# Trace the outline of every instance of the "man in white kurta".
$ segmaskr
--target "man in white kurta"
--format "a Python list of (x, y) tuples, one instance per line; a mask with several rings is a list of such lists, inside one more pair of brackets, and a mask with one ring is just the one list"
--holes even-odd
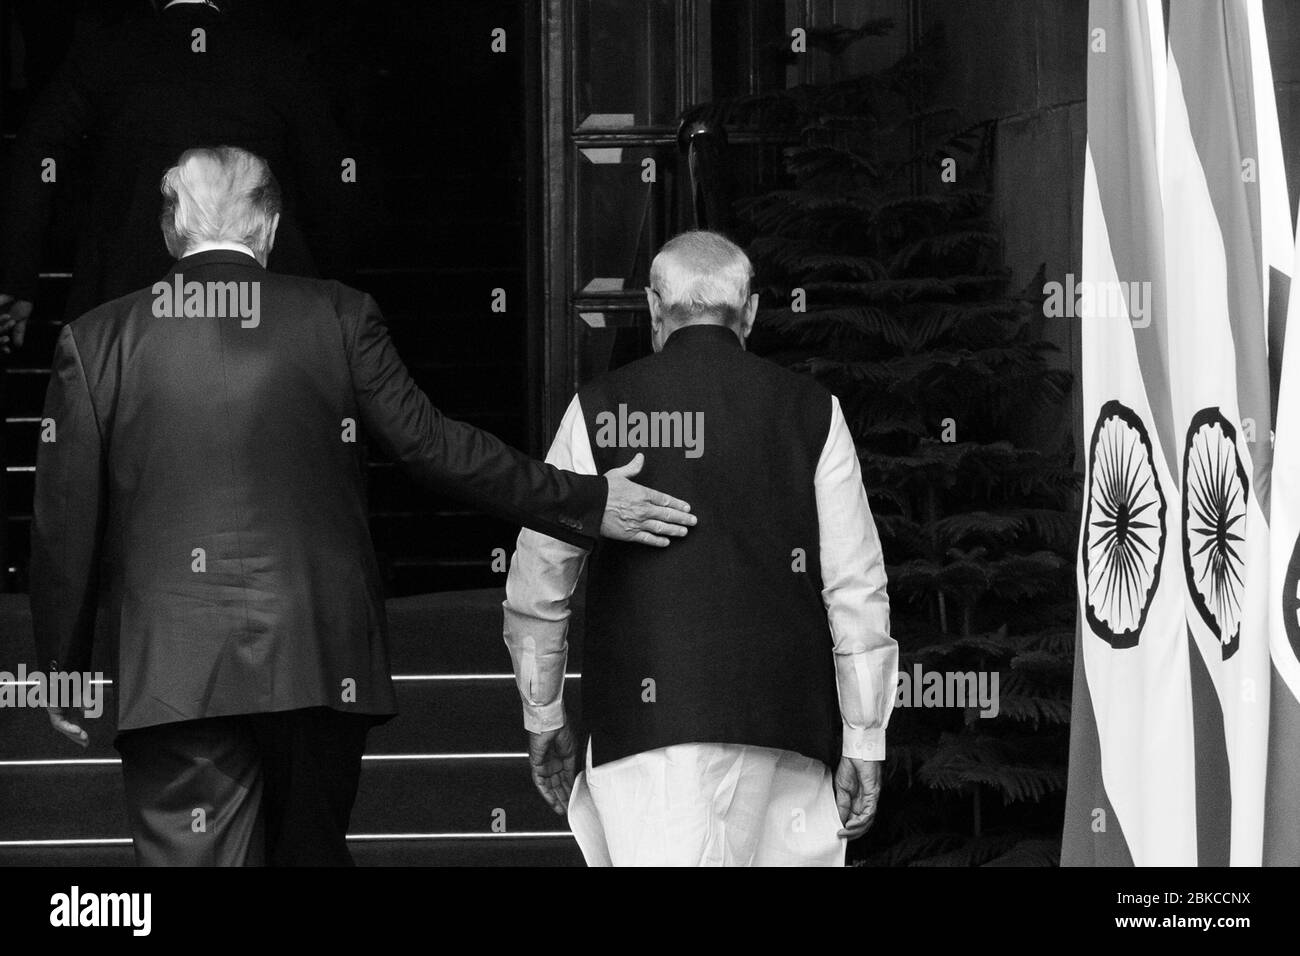
[[(563, 698), (570, 602), (588, 556), (585, 550), (528, 530), (521, 532), (508, 576), (504, 631), (522, 700), (534, 781), (556, 813), (565, 813), (589, 865), (641, 866), (650, 865), (843, 865), (847, 840), (865, 833), (875, 815), (885, 751), (885, 734), (897, 686), (897, 645), (891, 637), (883, 557), (862, 481), (856, 449), (838, 402), (831, 400), (829, 427), (814, 476), (827, 654), (832, 656), (843, 733), (842, 754), (834, 774), (822, 760), (791, 751), (727, 742), (686, 742), (644, 751), (592, 767), (590, 740), (583, 756), (583, 772), (576, 775), (576, 745), (566, 720)], [(717, 316), (741, 315), (734, 328), (742, 343), (752, 325), (758, 297), (749, 295), (750, 264), (739, 249), (711, 234), (688, 234), (666, 247), (655, 260), (649, 297), (656, 352), (684, 322), (674, 300), (688, 304), (700, 323), (717, 322)], [(589, 475), (598, 473), (580, 397), (574, 396), (546, 459), (558, 467)], [(588, 633), (588, 647), (602, 635)], [(710, 311), (710, 296), (723, 307)], [(763, 699), (747, 703), (762, 709)]]

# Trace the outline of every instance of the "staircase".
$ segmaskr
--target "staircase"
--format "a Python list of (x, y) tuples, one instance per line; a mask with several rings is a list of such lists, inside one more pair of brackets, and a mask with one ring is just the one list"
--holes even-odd
[[(500, 287), (523, 301), (523, 277), (505, 269), (449, 268), (437, 271), (410, 270), (368, 270), (356, 282), (380, 303), (396, 346), (417, 383), (443, 413), (483, 428), (515, 447), (527, 447), (526, 383), (523, 322), (517, 319), (513, 333), (500, 316), (488, 316), (489, 289)], [(518, 528), (415, 486), (396, 466), (373, 453), (368, 460), (372, 537), (390, 595), (502, 586), (502, 575), (491, 568), (493, 551), (499, 547), (512, 554)]]
[[(501, 634), (501, 590), (489, 589), (400, 598), (389, 601), (390, 643), (401, 714), (371, 733), (349, 839), (357, 864), (403, 866), (582, 865), (582, 857), (564, 821), (547, 807), (530, 782), (519, 701)], [(102, 718), (84, 723), (92, 742), (84, 751), (53, 732), (43, 711), (0, 707), (0, 865), (132, 865), (118, 757), (111, 744), (116, 731), (116, 697), (109, 688)], [(24, 596), (0, 595), (0, 661), (32, 660), (30, 613)], [(574, 640), (565, 697), (573, 714), (578, 703), (580, 650)], [(581, 632), (581, 608), (575, 608), (573, 639)]]

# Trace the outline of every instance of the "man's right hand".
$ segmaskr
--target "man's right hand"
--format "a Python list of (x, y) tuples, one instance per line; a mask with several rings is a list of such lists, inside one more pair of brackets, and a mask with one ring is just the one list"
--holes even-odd
[(874, 821), (879, 801), (883, 761), (866, 760), (842, 756), (834, 775), (834, 791), (842, 827), (837, 836), (853, 840), (865, 834)]
[(697, 518), (689, 513), (690, 507), (688, 503), (640, 485), (629, 479), (641, 471), (644, 464), (644, 454), (638, 453), (629, 463), (604, 473), (608, 483), (608, 494), (601, 529), (602, 536), (617, 540), (633, 542), (660, 547), (669, 546), (670, 538), (685, 536), (689, 527), (697, 524)]
[(11, 295), (0, 292), (0, 353), (7, 354), (22, 346), (24, 341), (26, 325), (33, 309), (33, 302), (17, 299)]

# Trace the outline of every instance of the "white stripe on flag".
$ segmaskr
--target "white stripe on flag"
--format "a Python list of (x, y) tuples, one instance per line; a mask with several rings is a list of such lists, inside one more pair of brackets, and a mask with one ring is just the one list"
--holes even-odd
[[(1227, 176), (1198, 153), (1189, 113), (1252, 158), (1257, 152), (1253, 114), (1239, 123), (1225, 100), (1186, 102), (1182, 74), (1192, 68), (1224, 89), (1230, 81), (1224, 60), (1180, 64), (1180, 49), (1213, 50), (1224, 41), (1224, 7), (1209, 4), (1175, 8), (1171, 15), (1163, 186), (1168, 307), (1177, 324), (1168, 340), (1172, 407), (1179, 434), (1187, 436), (1179, 457), (1185, 511), (1179, 518), (1178, 543), (1183, 565), (1177, 578), (1185, 590), (1187, 623), (1212, 682), (1222, 716), (1223, 741), (1197, 741), (1198, 750), (1226, 747), (1230, 778), (1231, 804), (1231, 820), (1199, 819), (1201, 833), (1230, 834), (1232, 865), (1260, 865), (1268, 709), (1267, 601), (1268, 527), (1253, 478), (1255, 450), (1268, 451), (1266, 425), (1243, 417), (1239, 404), (1239, 374), (1267, 383), (1265, 303), (1247, 211), (1248, 185), (1234, 161)], [(1231, 301), (1228, 273), (1247, 265), (1246, 303)], [(1218, 217), (1235, 214), (1230, 233)], [(1238, 312), (1237, 336), (1228, 318)], [(1209, 179), (1211, 169), (1219, 170), (1220, 182)]]
[[(1168, 541), (1168, 531), (1180, 506), (1176, 486), (1161, 449), (1153, 447), (1149, 455), (1140, 440), (1140, 430), (1154, 447), (1159, 440), (1150, 424), (1152, 414), (1136, 353), (1133, 329), (1129, 316), (1082, 313), (1082, 369), (1088, 468), (1078, 577), (1085, 618), (1090, 604), (1100, 625), (1129, 623), (1128, 600), (1112, 589), (1126, 587), (1123, 556), (1107, 570), (1098, 562), (1107, 545), (1098, 544), (1085, 572), (1084, 551), (1110, 534), (1112, 554), (1128, 548), (1133, 560), (1141, 560), (1148, 543), (1161, 549), (1153, 574), (1140, 577), (1137, 599), (1146, 603), (1146, 616), (1133, 647), (1114, 647), (1107, 643), (1090, 620), (1083, 628), (1081, 646), (1100, 742), (1103, 781), (1136, 865), (1195, 865), (1196, 859), (1195, 785), (1191, 703), (1182, 593), (1170, 580), (1181, 572), (1178, 550)], [(1164, 515), (1149, 507), (1145, 514), (1167, 540), (1160, 544), (1153, 533), (1137, 544), (1113, 543), (1114, 493), (1103, 470), (1113, 473), (1141, 460), (1136, 482), (1156, 481), (1164, 495)], [(1090, 145), (1085, 159), (1083, 282), (1118, 283)], [(1095, 428), (1104, 405), (1115, 400), (1133, 412), (1133, 420), (1116, 420), (1101, 430)], [(1093, 449), (1114, 441), (1116, 453), (1099, 459)], [(1139, 486), (1121, 474), (1122, 493), (1139, 493)], [(1149, 598), (1144, 597), (1148, 581), (1155, 587)], [(1092, 433), (1100, 432), (1098, 445), (1092, 445)]]

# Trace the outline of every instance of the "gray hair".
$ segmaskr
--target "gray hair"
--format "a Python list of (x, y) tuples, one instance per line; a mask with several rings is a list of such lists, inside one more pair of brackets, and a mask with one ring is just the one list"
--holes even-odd
[(754, 272), (751, 262), (742, 249), (721, 235), (707, 231), (690, 231), (678, 235), (666, 243), (654, 258), (650, 271), (650, 285), (660, 300), (662, 317), (676, 324), (708, 319), (720, 319), (730, 326), (739, 322), (750, 294), (750, 285)]
[(176, 164), (165, 172), (160, 186), (164, 199), (160, 220), (168, 250), (176, 258), (182, 257), (190, 247), (201, 242), (236, 242), (248, 246), (263, 262), (270, 251), (273, 219), (281, 209), (280, 188), (266, 161), (258, 155), (236, 147), (223, 146), (211, 148), (192, 148), (182, 154)]

